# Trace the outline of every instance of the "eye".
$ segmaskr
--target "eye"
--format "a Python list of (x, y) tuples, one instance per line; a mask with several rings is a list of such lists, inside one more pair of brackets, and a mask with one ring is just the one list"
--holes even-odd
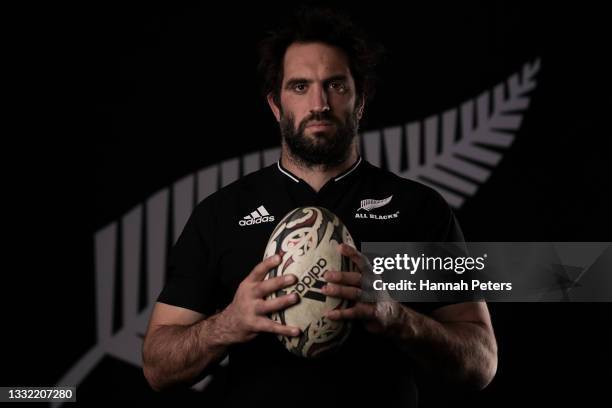
[(339, 93), (345, 93), (347, 90), (347, 88), (344, 82), (340, 81), (332, 81), (329, 85), (330, 88), (338, 92)]
[(303, 93), (306, 91), (307, 85), (304, 83), (298, 83), (294, 85), (293, 85), (292, 89), (297, 93)]

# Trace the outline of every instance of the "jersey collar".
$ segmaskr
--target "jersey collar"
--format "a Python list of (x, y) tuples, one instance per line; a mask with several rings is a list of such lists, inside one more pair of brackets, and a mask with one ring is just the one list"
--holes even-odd
[[(355, 163), (350, 167), (343, 172), (336, 176), (332, 181), (337, 182), (346, 177), (358, 169), (362, 162), (362, 158), (363, 157), (359, 156)], [(277, 167), (280, 172), (284, 175), (288, 177), (292, 180), (297, 183), (304, 182), (304, 181), (286, 169), (281, 165), (281, 161), (280, 158), (277, 162)]]

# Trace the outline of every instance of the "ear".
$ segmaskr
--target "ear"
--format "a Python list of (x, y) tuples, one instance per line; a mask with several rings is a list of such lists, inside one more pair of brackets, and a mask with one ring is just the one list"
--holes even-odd
[(364, 110), (365, 106), (365, 94), (362, 94), (360, 98), (359, 104), (357, 107), (357, 119), (360, 121), (363, 115)]
[(280, 120), (280, 109), (276, 104), (274, 100), (273, 94), (271, 92), (267, 94), (267, 100), (268, 104), (274, 115), (278, 123)]

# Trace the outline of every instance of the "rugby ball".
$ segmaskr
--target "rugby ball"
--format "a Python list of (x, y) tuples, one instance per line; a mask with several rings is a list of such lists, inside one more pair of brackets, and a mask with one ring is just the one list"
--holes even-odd
[(300, 207), (291, 211), (281, 220), (272, 233), (267, 245), (264, 259), (278, 253), (281, 257), (281, 263), (267, 274), (266, 279), (287, 274), (294, 274), (298, 279), (296, 284), (272, 294), (268, 298), (278, 297), (291, 293), (297, 293), (300, 299), (298, 303), (270, 316), (274, 320), (283, 324), (299, 327), (302, 335), (294, 337), (278, 336), (283, 345), (295, 355), (308, 358), (322, 355), (335, 349), (345, 341), (351, 330), (351, 323), (347, 321), (331, 321), (324, 316), (326, 312), (333, 309), (350, 307), (350, 301), (327, 296), (320, 291), (325, 284), (323, 275), (326, 270), (357, 271), (356, 267), (350, 259), (338, 253), (336, 247), (343, 242), (355, 248), (354, 242), (347, 228), (336, 215), (322, 207)]

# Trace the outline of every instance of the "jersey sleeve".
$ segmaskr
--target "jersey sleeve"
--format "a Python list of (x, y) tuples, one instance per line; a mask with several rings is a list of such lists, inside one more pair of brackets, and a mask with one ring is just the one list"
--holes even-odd
[[(430, 223), (427, 234), (427, 242), (442, 242), (465, 243), (464, 236), (458, 221), (451, 207), (439, 193), (433, 191), (427, 202), (426, 207), (429, 211)], [(436, 309), (445, 306), (473, 300), (473, 296), (468, 294), (462, 299), (458, 299), (451, 301), (427, 302), (420, 302), (402, 303), (424, 314), (429, 314)]]
[(435, 192), (431, 199), (431, 206), (434, 210), (432, 217), (432, 222), (429, 234), (429, 242), (465, 242), (463, 233), (452, 209), (442, 196)]
[(214, 242), (214, 215), (212, 207), (209, 202), (205, 200), (197, 206), (190, 216), (179, 238), (170, 251), (167, 266), (167, 275), (164, 287), (158, 298), (158, 302), (181, 307), (201, 313), (207, 316), (214, 314), (218, 305), (215, 295), (216, 277), (216, 264)]

